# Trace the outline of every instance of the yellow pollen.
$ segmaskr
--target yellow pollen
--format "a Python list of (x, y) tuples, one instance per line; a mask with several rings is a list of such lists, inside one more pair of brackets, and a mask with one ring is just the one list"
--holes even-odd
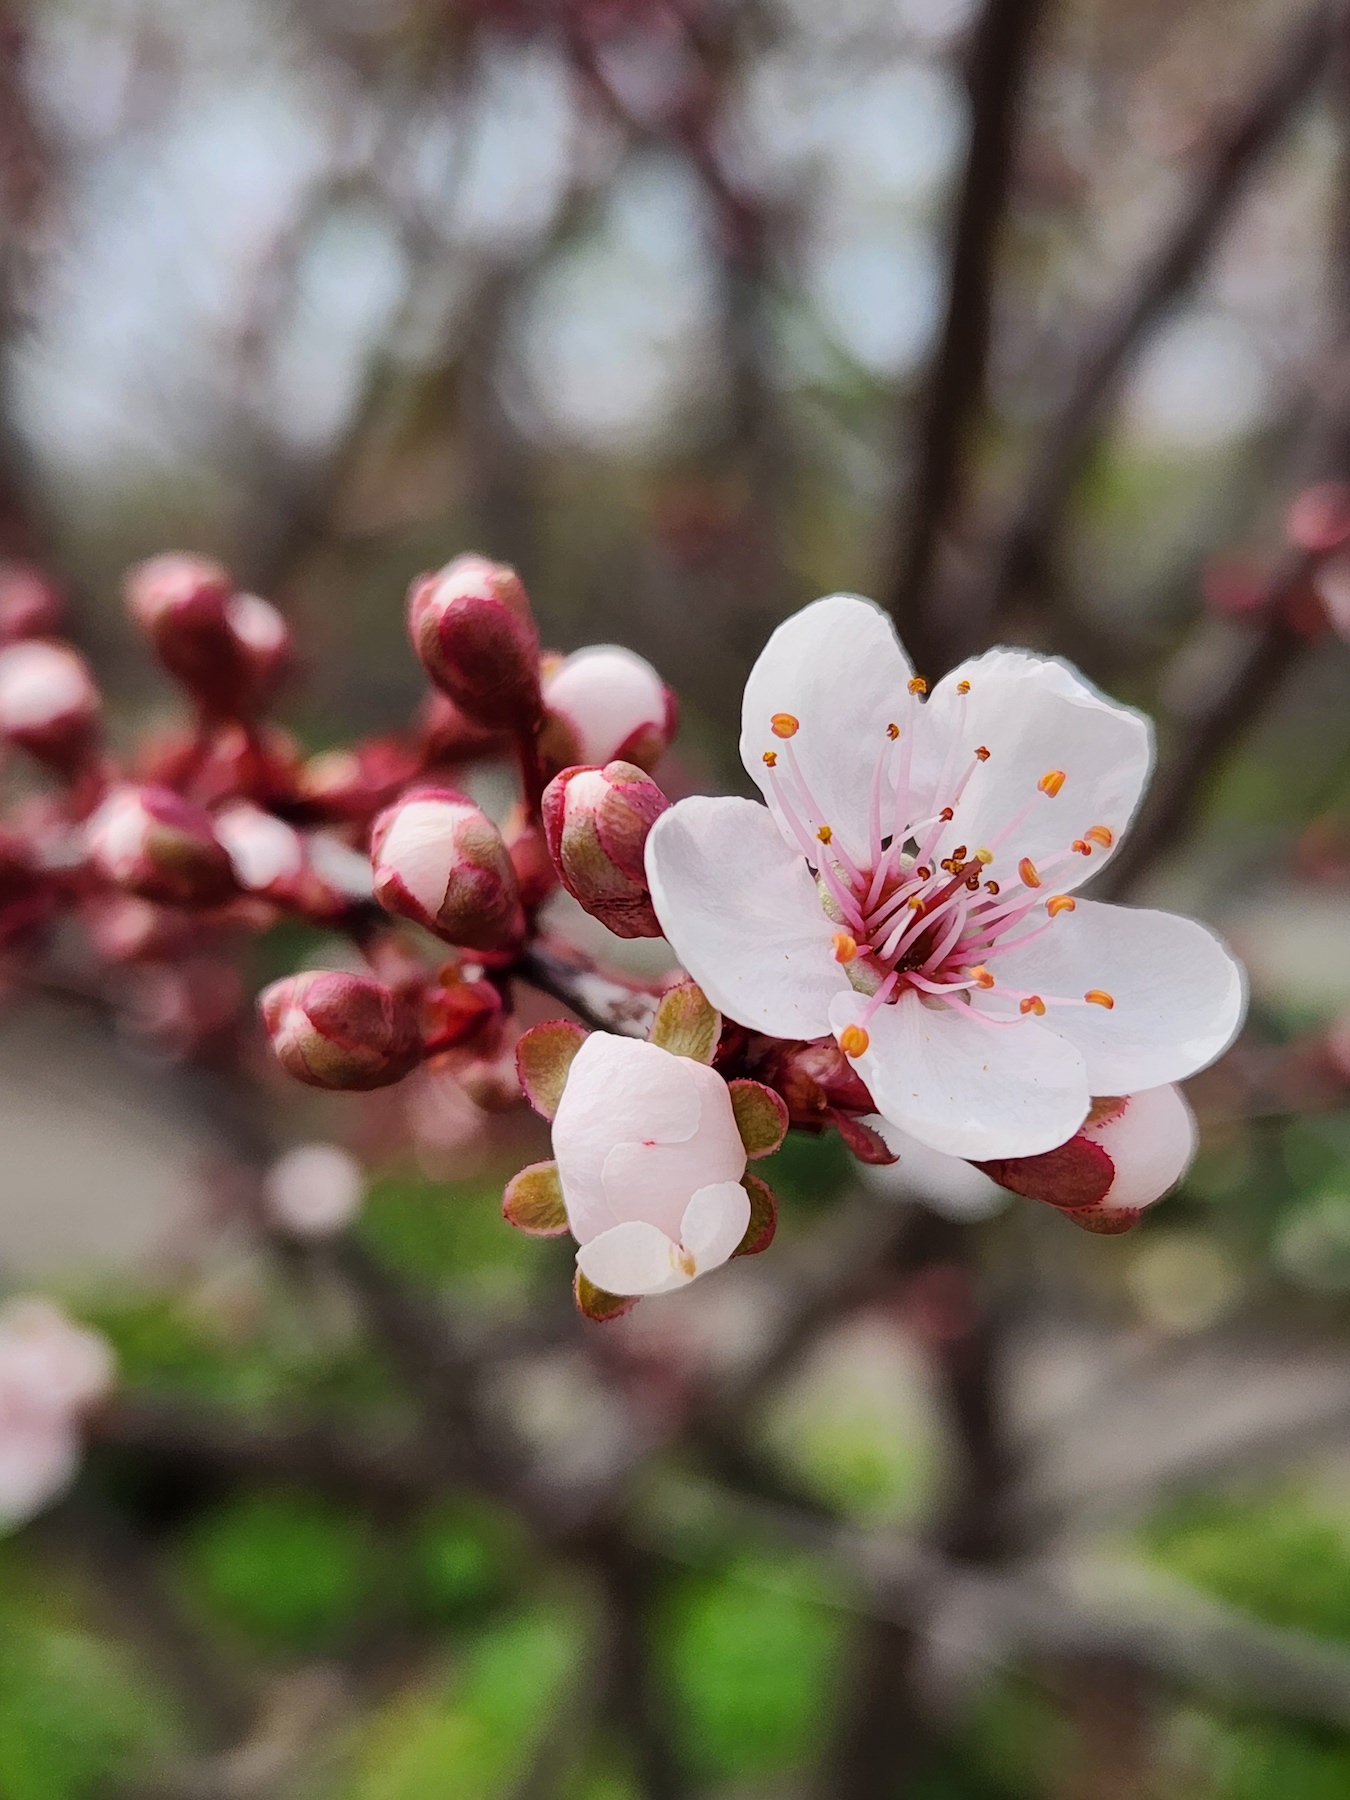
[(1104, 848), (1110, 848), (1114, 841), (1114, 833), (1104, 825), (1094, 825), (1087, 830), (1084, 835), (1087, 840)]
[(994, 853), (988, 848), (980, 847), (975, 852), (975, 856), (977, 861), (986, 866), (990, 864), (994, 859)]
[(913, 896), (908, 902), (909, 908), (917, 913), (924, 909), (925, 903), (922, 897), (918, 896)]
[(918, 695), (927, 694), (927, 682), (923, 677), (915, 676), (908, 681), (908, 690), (911, 694)]
[(995, 984), (995, 976), (983, 965), (974, 965), (969, 970), (969, 974), (978, 986), (983, 989), (992, 988)]
[(1076, 901), (1071, 896), (1058, 895), (1050, 898), (1045, 903), (1047, 912), (1052, 919), (1062, 913), (1075, 911)]
[(899, 725), (893, 722), (889, 722), (886, 728), (886, 735), (892, 741), (896, 741), (901, 736)]
[(772, 733), (780, 739), (788, 739), (794, 736), (800, 728), (799, 721), (794, 715), (786, 712), (772, 714), (770, 722)]
[(1019, 1011), (1024, 1015), (1030, 1015), (1043, 1016), (1046, 1010), (1044, 1001), (1038, 996), (1033, 994), (1022, 999), (1019, 1004)]
[(957, 683), (956, 690), (958, 694), (964, 695), (969, 693), (972, 684), (967, 680), (963, 680)]
[(868, 1048), (871, 1039), (865, 1029), (856, 1024), (850, 1024), (840, 1032), (837, 1040), (841, 1050), (846, 1056), (856, 1058), (864, 1054)]
[(1089, 856), (1093, 853), (1091, 845), (1081, 838), (1073, 841), (1071, 846), (1071, 850), (1084, 856)]
[(820, 842), (824, 844), (829, 844), (832, 839), (832, 829), (828, 824), (824, 824), (818, 830), (816, 834)]
[(991, 757), (991, 751), (985, 746), (978, 746), (974, 754), (979, 761), (986, 762)]
[(841, 964), (845, 964), (853, 960), (857, 956), (858, 946), (856, 941), (850, 934), (843, 932), (835, 933), (832, 940), (835, 960)]
[(680, 1269), (691, 1280), (696, 1274), (696, 1264), (693, 1255), (682, 1247), (675, 1254), (675, 1259)]
[(1109, 1010), (1113, 1009), (1115, 1003), (1112, 995), (1104, 990), (1090, 990), (1085, 993), (1084, 998), (1087, 1003), (1097, 1005)]
[(1055, 797), (1061, 790), (1066, 779), (1066, 772), (1062, 770), (1051, 770), (1044, 774), (1038, 782), (1039, 791), (1050, 797)]
[(998, 882), (994, 880), (989, 880), (984, 883), (986, 892), (993, 896), (997, 896), (1000, 891), (1000, 886)]
[(1018, 868), (1019, 875), (1024, 885), (1030, 888), (1038, 888), (1041, 884), (1041, 879), (1034, 865), (1029, 858), (1024, 857), (1019, 861)]
[(949, 822), (954, 818), (954, 813), (952, 807), (944, 807), (939, 816), (943, 822)]

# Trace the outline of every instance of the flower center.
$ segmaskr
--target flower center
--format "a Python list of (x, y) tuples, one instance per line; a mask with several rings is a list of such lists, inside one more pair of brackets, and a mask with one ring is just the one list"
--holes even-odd
[[(920, 816), (920, 800), (913, 789), (913, 733), (888, 724), (871, 783), (867, 848), (845, 846), (812, 794), (793, 746), (801, 727), (794, 714), (772, 714), (769, 727), (782, 748), (763, 752), (770, 787), (784, 822), (814, 873), (826, 918), (834, 925), (833, 952), (855, 989), (869, 996), (862, 1020), (840, 1036), (841, 1048), (854, 1057), (867, 1049), (866, 1021), (910, 990), (932, 1005), (959, 1005), (990, 1027), (1017, 1024), (1059, 1005), (1114, 1007), (1113, 997), (1102, 988), (1071, 996), (1030, 993), (1001, 982), (991, 966), (1002, 953), (1030, 944), (1076, 907), (1072, 896), (1044, 891), (1055, 871), (1114, 842), (1111, 828), (1098, 824), (1039, 864), (1016, 852), (1014, 840), (1034, 808), (1056, 799), (1070, 777), (1065, 769), (1046, 770), (1025, 802), (985, 845), (958, 844), (942, 857), (937, 854), (973, 777), (993, 752), (980, 744), (963, 772), (944, 769), (928, 816)], [(976, 992), (1005, 1007), (972, 1004)], [(927, 690), (917, 677), (909, 686), (916, 696)]]

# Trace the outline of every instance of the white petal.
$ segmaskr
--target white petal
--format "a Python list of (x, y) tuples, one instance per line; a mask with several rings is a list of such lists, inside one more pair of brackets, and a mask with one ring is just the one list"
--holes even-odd
[[(787, 775), (784, 745), (770, 730), (773, 714), (790, 712), (800, 723), (791, 747), (824, 822), (840, 834), (856, 860), (866, 856), (872, 781), (878, 758), (891, 752), (886, 726), (893, 722), (905, 729), (915, 704), (907, 686), (912, 670), (886, 615), (870, 601), (840, 593), (814, 602), (776, 628), (752, 669), (743, 697), (741, 757), (783, 826), (763, 759), (765, 751), (778, 752), (778, 775)], [(883, 817), (890, 818), (893, 785), (887, 780)]]
[(678, 1245), (655, 1227), (637, 1220), (613, 1226), (581, 1247), (577, 1254), (577, 1265), (583, 1275), (604, 1292), (626, 1296), (665, 1292), (686, 1284), (693, 1276), (680, 1266)]
[(813, 877), (803, 858), (788, 848), (767, 809), (740, 798), (698, 798), (683, 800), (658, 818), (647, 840), (646, 869), (657, 917), (679, 960), (716, 1007), (734, 1021), (776, 1036), (811, 1038), (827, 1032), (829, 1001), (848, 984), (830, 948), (834, 928), (823, 911)]
[(725, 1263), (743, 1240), (750, 1221), (751, 1209), (749, 1197), (745, 1189), (735, 1182), (725, 1182), (700, 1188), (692, 1197), (682, 1219), (681, 1242), (684, 1249), (694, 1260), (697, 1274), (702, 1274)]
[(604, 764), (613, 760), (624, 743), (645, 725), (662, 725), (666, 713), (666, 692), (659, 673), (645, 659), (618, 645), (595, 645), (570, 654), (543, 684), (545, 705), (563, 715), (575, 730), (580, 761), (585, 764)]
[(679, 1143), (654, 1142), (648, 1129), (640, 1141), (617, 1143), (605, 1160), (602, 1177), (605, 1196), (614, 1220), (642, 1219), (677, 1239), (691, 1195), (710, 1184), (738, 1183), (748, 1160), (736, 1123), (726, 1082), (714, 1070), (688, 1060), (684, 1068), (700, 1094), (701, 1110), (698, 1130)]
[(1086, 1064), (1091, 1091), (1097, 1095), (1123, 1095), (1185, 1078), (1211, 1063), (1233, 1041), (1245, 1010), (1245, 986), (1240, 966), (1212, 932), (1193, 920), (1162, 912), (1079, 900), (1073, 913), (1060, 913), (1049, 932), (1024, 948), (990, 956), (987, 962), (998, 979), (1018, 989), (1079, 999), (1089, 990), (1105, 990), (1116, 1002), (1110, 1011), (1098, 1005), (1050, 1007), (1042, 1022), (1078, 1047)]
[(883, 1194), (917, 1199), (941, 1216), (963, 1222), (995, 1216), (1010, 1205), (1014, 1196), (969, 1162), (930, 1148), (882, 1117), (875, 1114), (865, 1121), (879, 1133), (898, 1160), (894, 1164), (859, 1165), (858, 1172), (864, 1184)]
[[(1118, 844), (1144, 790), (1152, 760), (1152, 728), (1145, 716), (1102, 697), (1064, 663), (1019, 651), (996, 649), (960, 665), (939, 683), (916, 725), (915, 807), (920, 817), (933, 816), (945, 805), (981, 746), (991, 751), (987, 761), (977, 764), (935, 853), (941, 858), (963, 842), (971, 851), (988, 844), (1028, 806), (1027, 818), (998, 845), (990, 873), (1007, 887), (1021, 858), (1039, 865), (1064, 852), (1092, 826), (1107, 826)], [(1096, 846), (1090, 857), (1072, 854), (1044, 877), (1048, 892), (1075, 889), (1101, 868), (1111, 851)], [(1038, 782), (1053, 770), (1064, 772), (1063, 786), (1053, 798), (1039, 791)], [(957, 691), (962, 682), (970, 683), (965, 696)]]
[(462, 803), (423, 799), (410, 801), (401, 806), (388, 827), (379, 851), (379, 865), (395, 870), (416, 902), (429, 914), (436, 916), (445, 900), (452, 859), (455, 853), (454, 829), (463, 819), (473, 817), (476, 809)]
[[(1055, 1147), (1074, 1134), (1088, 1109), (1089, 1093), (1083, 1061), (1071, 1045), (1028, 1017), (1004, 1028), (982, 1024), (961, 1006), (922, 1003), (911, 990), (895, 1004), (882, 1006), (868, 1021), (869, 1046), (861, 1057), (850, 1059), (871, 1092), (880, 1113), (922, 1143), (947, 1154), (976, 1160), (1035, 1154)], [(831, 1009), (831, 1025), (837, 1032), (860, 1017), (865, 1002), (852, 992), (837, 998)]]
[(0, 1531), (24, 1523), (68, 1487), (78, 1469), (80, 1454), (79, 1435), (68, 1417), (56, 1414), (14, 1414), (0, 1401)]
[(1117, 1174), (1102, 1204), (1109, 1210), (1146, 1208), (1172, 1190), (1181, 1179), (1194, 1157), (1198, 1135), (1196, 1121), (1189, 1105), (1176, 1086), (1167, 1085), (1127, 1096), (1121, 1109), (1102, 1121), (1086, 1126), (1083, 1134), (1100, 1144), (1112, 1158)]
[(695, 1136), (702, 1114), (700, 1091), (689, 1071), (696, 1065), (642, 1041), (596, 1032), (586, 1038), (571, 1065), (552, 1129), (553, 1147), (571, 1230), (583, 1244), (617, 1222), (606, 1199), (605, 1163), (618, 1142), (678, 1144)]

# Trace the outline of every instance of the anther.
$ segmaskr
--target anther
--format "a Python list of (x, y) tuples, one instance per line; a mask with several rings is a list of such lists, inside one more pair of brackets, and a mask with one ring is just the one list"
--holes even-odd
[(997, 896), (1000, 892), (1000, 884), (996, 881), (991, 879), (985, 882), (985, 889), (988, 894), (992, 896)]
[(951, 854), (952, 858), (955, 862), (963, 862), (966, 858), (968, 853), (966, 845), (962, 845), (954, 849)]
[(816, 835), (820, 842), (824, 844), (829, 844), (832, 839), (832, 828), (827, 824), (823, 824), (818, 829)]
[(995, 984), (995, 978), (992, 972), (983, 965), (974, 965), (967, 971), (977, 986), (983, 989), (992, 988)]
[(789, 739), (795, 735), (800, 727), (799, 720), (792, 714), (785, 712), (772, 714), (770, 723), (773, 734), (781, 739)]
[(978, 892), (980, 885), (980, 879), (978, 874), (972, 874), (966, 880), (965, 885), (968, 891), (973, 892)]
[(991, 752), (987, 746), (978, 746), (974, 753), (977, 759), (982, 762), (987, 762), (991, 756)]
[(944, 807), (939, 816), (942, 822), (950, 822), (954, 816), (954, 810), (950, 807)]
[(921, 896), (912, 896), (907, 903), (910, 909), (917, 913), (924, 911), (925, 902)]
[(913, 676), (908, 683), (908, 690), (911, 694), (918, 695), (926, 694), (928, 685), (926, 680), (919, 676)]
[(856, 941), (850, 934), (843, 932), (835, 933), (832, 940), (835, 960), (841, 964), (847, 964), (857, 956), (858, 946)]
[(1024, 1015), (1044, 1016), (1046, 1009), (1044, 1001), (1038, 996), (1033, 994), (1022, 999), (1019, 1004), (1019, 1011)]
[(894, 722), (889, 722), (886, 728), (886, 735), (892, 741), (897, 741), (901, 734), (899, 726)]
[(1030, 888), (1037, 888), (1041, 886), (1041, 879), (1032, 861), (1025, 857), (1019, 861), (1018, 868), (1019, 875), (1024, 885)]
[(956, 690), (958, 694), (964, 695), (969, 693), (972, 684), (967, 680), (963, 680), (957, 683)]
[(1084, 840), (1080, 838), (1073, 841), (1071, 846), (1071, 850), (1084, 856), (1090, 856), (1092, 853), (1092, 846)]
[(932, 878), (933, 871), (931, 867), (924, 865), (919, 865), (915, 871), (916, 876), (922, 881), (926, 881)]
[(1061, 790), (1066, 779), (1066, 771), (1057, 769), (1046, 772), (1040, 779), (1038, 783), (1038, 790), (1049, 797), (1055, 797)]
[(1084, 835), (1087, 840), (1104, 848), (1110, 848), (1114, 842), (1114, 833), (1104, 825), (1094, 825), (1086, 831)]
[(850, 1024), (839, 1033), (837, 1041), (842, 1052), (848, 1057), (857, 1058), (864, 1054), (868, 1048), (870, 1041), (869, 1034), (860, 1025)]
[(776, 766), (777, 760), (777, 752), (770, 750), (763, 752), (762, 761), (767, 767), (772, 768)]
[(1062, 913), (1075, 911), (1076, 903), (1072, 896), (1058, 895), (1050, 898), (1045, 903), (1047, 912), (1052, 919)]
[(675, 1253), (675, 1259), (682, 1273), (689, 1279), (693, 1279), (696, 1273), (696, 1264), (694, 1256), (687, 1250), (680, 1248)]
[(1113, 1009), (1115, 1003), (1112, 995), (1104, 990), (1090, 990), (1085, 993), (1084, 998), (1087, 1003), (1097, 1005), (1109, 1010)]

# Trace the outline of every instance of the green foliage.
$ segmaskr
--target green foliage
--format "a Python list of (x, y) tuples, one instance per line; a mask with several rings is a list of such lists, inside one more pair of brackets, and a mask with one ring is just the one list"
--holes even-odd
[(500, 1513), (470, 1502), (446, 1505), (418, 1522), (410, 1536), (408, 1560), (412, 1603), (421, 1616), (436, 1621), (452, 1621), (479, 1613), (501, 1598), (511, 1584), (511, 1569), (519, 1567), (525, 1553), (517, 1535)]
[(217, 1618), (262, 1649), (274, 1652), (311, 1652), (326, 1645), (354, 1621), (374, 1590), (381, 1559), (362, 1521), (311, 1496), (278, 1492), (246, 1495), (222, 1505), (197, 1521), (179, 1550), (185, 1583)]
[(817, 1747), (829, 1714), (843, 1626), (807, 1563), (747, 1556), (731, 1564), (723, 1574), (690, 1577), (672, 1595), (664, 1620), (664, 1651), (691, 1765), (709, 1779), (741, 1780), (778, 1774), (804, 1765)]
[(426, 1281), (454, 1285), (457, 1293), (488, 1302), (519, 1296), (549, 1253), (548, 1248), (505, 1226), (501, 1210), (505, 1176), (499, 1173), (476, 1182), (448, 1186), (406, 1174), (382, 1180), (372, 1188), (361, 1218), (361, 1234), (381, 1258), (407, 1275)]
[(758, 1164), (755, 1172), (767, 1182), (779, 1200), (780, 1209), (810, 1215), (822, 1210), (852, 1181), (857, 1180), (857, 1164), (837, 1133), (831, 1129), (819, 1135), (790, 1131), (776, 1154)]
[(1233, 1720), (1188, 1711), (1173, 1722), (1163, 1759), (1164, 1767), (1158, 1789), (1159, 1800), (1343, 1800), (1350, 1791), (1350, 1748), (1344, 1740), (1312, 1728), (1267, 1718)]
[(1156, 1561), (1208, 1593), (1275, 1626), (1296, 1628), (1322, 1637), (1350, 1641), (1350, 1520), (1321, 1512), (1300, 1496), (1287, 1494), (1255, 1503), (1220, 1496), (1187, 1500), (1153, 1523), (1145, 1535), (1146, 1546)]

